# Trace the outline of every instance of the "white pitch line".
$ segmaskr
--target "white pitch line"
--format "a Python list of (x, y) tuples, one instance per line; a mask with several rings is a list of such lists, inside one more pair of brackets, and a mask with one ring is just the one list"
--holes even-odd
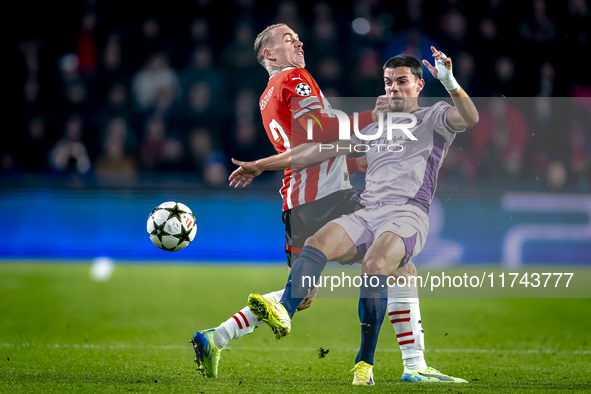
[[(485, 354), (502, 353), (525, 354), (566, 354), (587, 355), (591, 355), (591, 350), (587, 350), (583, 351), (579, 350), (564, 350), (542, 349), (426, 349), (425, 352), (444, 353), (476, 353)], [(317, 351), (319, 348), (271, 347), (235, 347), (239, 350), (260, 351), (269, 351), (273, 350), (286, 351), (302, 350), (307, 351)], [(396, 348), (392, 349), (378, 349), (378, 352), (389, 353), (400, 353), (400, 349)], [(343, 351), (357, 352), (359, 348), (348, 348), (346, 349), (339, 349)]]
[[(185, 346), (177, 345), (157, 345), (147, 344), (143, 345), (133, 344), (109, 344), (105, 345), (91, 344), (48, 344), (26, 343), (19, 344), (7, 343), (2, 343), (0, 346), (8, 348), (21, 348), (32, 347), (53, 349), (51, 348), (94, 349), (124, 349), (145, 347), (163, 349), (190, 349), (190, 345)], [(502, 353), (521, 354), (552, 354), (591, 355), (591, 350), (565, 350), (543, 349), (426, 349), (425, 352), (444, 353), (465, 353), (488, 354)], [(247, 347), (237, 346), (235, 350), (254, 351), (317, 351), (317, 348), (303, 347), (282, 347), (278, 346), (264, 347)], [(399, 353), (400, 349), (379, 349), (379, 352), (388, 353)], [(355, 348), (347, 348), (339, 350), (350, 352), (359, 351)], [(231, 346), (226, 347), (229, 351)]]

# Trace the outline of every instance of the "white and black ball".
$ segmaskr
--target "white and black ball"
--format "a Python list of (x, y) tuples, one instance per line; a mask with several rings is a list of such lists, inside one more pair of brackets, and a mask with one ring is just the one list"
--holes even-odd
[(185, 205), (180, 202), (164, 202), (154, 209), (149, 216), (147, 223), (147, 231), (151, 241), (159, 248), (166, 251), (177, 251), (185, 248), (194, 240), (197, 230), (197, 226), (195, 217), (191, 210)]

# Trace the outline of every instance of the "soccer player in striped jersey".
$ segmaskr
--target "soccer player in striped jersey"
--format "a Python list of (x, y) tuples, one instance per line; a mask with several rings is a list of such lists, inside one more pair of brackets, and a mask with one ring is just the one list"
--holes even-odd
[[(265, 129), (271, 142), (279, 154), (286, 152), (307, 141), (308, 120), (312, 119), (313, 140), (317, 142), (333, 140), (339, 136), (338, 119), (327, 117), (320, 112), (325, 106), (324, 96), (315, 81), (305, 68), (303, 45), (296, 33), (285, 24), (277, 24), (268, 27), (256, 37), (254, 48), (258, 62), (269, 72), (269, 83), (261, 96), (259, 104)], [(357, 160), (341, 157), (332, 157), (313, 165), (297, 168), (285, 167), (285, 178), (280, 192), (283, 199), (283, 209), (282, 216), (285, 227), (286, 241), (285, 246), (288, 268), (302, 250), (305, 241), (326, 223), (342, 215), (352, 212), (361, 207), (353, 198), (357, 191), (349, 183), (349, 174), (358, 171)], [(246, 306), (216, 328), (195, 332), (191, 340), (196, 354), (197, 369), (202, 371), (206, 376), (213, 377), (217, 375), (220, 352), (229, 342), (250, 333), (264, 323), (258, 320)], [(359, 115), (359, 127), (363, 128), (378, 119), (378, 113), (389, 111), (390, 107), (387, 96), (380, 96), (373, 111), (368, 111)], [(283, 294), (282, 290), (263, 295), (268, 299), (278, 301)], [(299, 304), (299, 310), (305, 309), (312, 303), (313, 293)], [(361, 260), (362, 251), (354, 259)]]
[[(242, 176), (255, 175), (260, 161), (268, 168), (281, 168), (289, 164), (305, 165), (347, 152), (352, 145), (367, 144), (367, 160), (366, 189), (360, 196), (363, 209), (331, 221), (306, 241), (303, 251), (292, 267), (286, 288), (279, 303), (254, 294), (249, 297), (249, 305), (254, 314), (270, 325), (279, 338), (289, 333), (294, 312), (301, 299), (311, 291), (327, 262), (351, 254), (361, 245), (370, 245), (363, 259), (362, 272), (370, 278), (360, 287), (359, 314), (361, 325), (361, 346), (355, 361), (353, 385), (373, 385), (373, 360), (379, 332), (387, 308), (401, 348), (404, 367), (402, 381), (468, 383), (464, 380), (445, 375), (427, 365), (423, 357), (424, 337), (420, 317), (417, 287), (411, 286), (388, 288), (388, 276), (409, 278), (416, 275), (416, 269), (410, 260), (419, 253), (425, 243), (428, 229), (428, 211), (436, 189), (438, 171), (456, 134), (477, 123), (478, 113), (470, 98), (457, 83), (452, 73), (452, 61), (432, 46), (435, 68), (425, 59), (422, 64), (446, 87), (454, 102), (455, 107), (441, 101), (430, 107), (418, 107), (417, 99), (424, 85), (421, 63), (409, 55), (399, 55), (389, 60), (384, 66), (384, 79), (387, 96), (391, 99), (392, 112), (410, 113), (417, 119), (416, 125), (405, 130), (395, 129), (389, 137), (386, 124), (374, 123), (347, 141), (334, 142), (334, 149), (320, 149), (317, 145), (310, 148), (299, 147), (288, 153), (251, 163), (241, 163)], [(409, 119), (395, 118), (393, 123), (406, 124)], [(303, 277), (313, 278), (304, 282)]]

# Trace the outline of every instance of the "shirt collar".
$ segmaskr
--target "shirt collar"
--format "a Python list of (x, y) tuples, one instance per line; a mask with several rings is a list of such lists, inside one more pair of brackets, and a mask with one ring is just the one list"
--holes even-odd
[(283, 69), (280, 72), (273, 75), (269, 77), (269, 80), (280, 73), (284, 71), (295, 69), (297, 67), (287, 67)]

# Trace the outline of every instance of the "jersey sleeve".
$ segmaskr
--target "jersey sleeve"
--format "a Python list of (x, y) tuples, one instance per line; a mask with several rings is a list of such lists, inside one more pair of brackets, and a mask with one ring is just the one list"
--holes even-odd
[(447, 123), (447, 117), (448, 111), (455, 108), (448, 103), (441, 100), (431, 107), (430, 115), (429, 115), (432, 119), (434, 126), (434, 130), (445, 138), (446, 142), (450, 143), (454, 140), (456, 133), (463, 132), (465, 130), (455, 130), (450, 127)]
[[(326, 125), (323, 129), (320, 125), (316, 124), (313, 130), (313, 142), (324, 142), (334, 140), (339, 138), (339, 125), (337, 117), (327, 117), (326, 115), (322, 115)], [(371, 111), (362, 112), (358, 117), (358, 127), (360, 130), (372, 123), (371, 115)], [(349, 134), (353, 136), (354, 120), (354, 116), (349, 116), (349, 126), (350, 124)]]
[[(287, 75), (282, 84), (281, 98), (290, 109), (293, 118), (291, 127), (293, 147), (309, 141), (308, 136), (308, 121), (311, 120), (312, 127), (312, 141), (317, 142), (325, 142), (334, 140), (339, 138), (339, 126), (337, 117), (330, 117), (320, 112), (323, 108), (322, 95), (315, 82), (308, 74), (302, 72), (298, 73), (294, 72)], [(358, 118), (359, 128), (360, 130), (372, 122), (371, 117), (371, 111), (367, 111), (360, 114)], [(350, 129), (349, 134), (353, 133), (353, 117), (349, 117), (350, 121)]]

